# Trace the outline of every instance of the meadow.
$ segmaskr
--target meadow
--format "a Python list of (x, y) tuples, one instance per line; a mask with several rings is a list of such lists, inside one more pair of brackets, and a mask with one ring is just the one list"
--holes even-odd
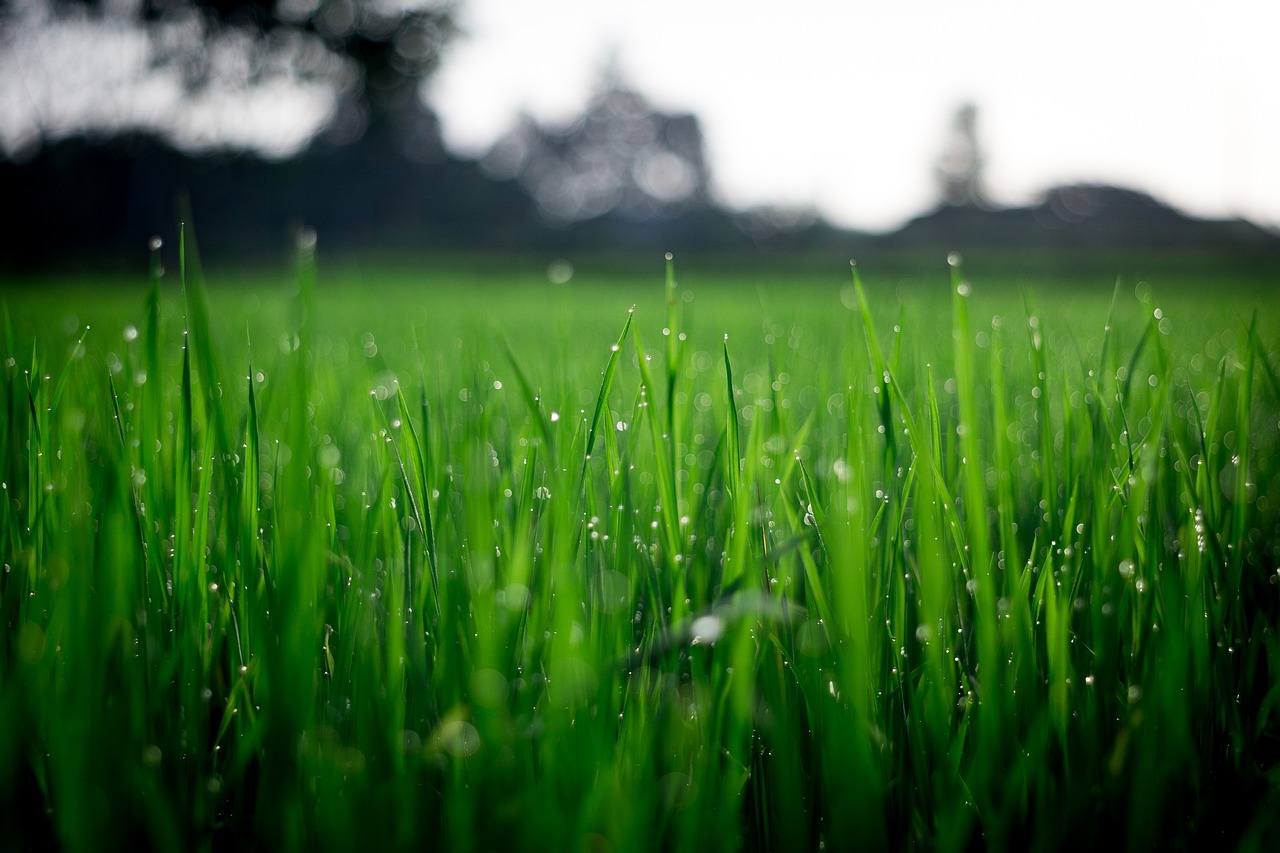
[(9, 282), (4, 289), (0, 484), (0, 846), (7, 850), (652, 850), (1276, 849), (1280, 835), (1280, 323), (1272, 281), (981, 276), (956, 258), (919, 277), (864, 270), (733, 272), (658, 258), (641, 269), (589, 268), (556, 284), (544, 264), (335, 265), (305, 245), (290, 272), (207, 274), (177, 246), (158, 249), (150, 278)]

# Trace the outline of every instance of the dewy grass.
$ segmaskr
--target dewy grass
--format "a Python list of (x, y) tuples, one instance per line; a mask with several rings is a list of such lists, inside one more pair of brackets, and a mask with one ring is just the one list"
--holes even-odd
[(1279, 389), (1273, 315), (1222, 323), (1199, 335), (1118, 289), (1105, 327), (1081, 331), (1069, 315), (982, 292), (953, 259), (950, 296), (897, 310), (856, 276), (843, 293), (807, 293), (786, 313), (760, 305), (694, 315), (668, 260), (664, 312), (598, 315), (582, 300), (468, 341), (439, 317), (457, 309), (437, 292), (399, 340), (351, 331), (323, 307), (342, 294), (317, 285), (313, 240), (304, 240), (289, 309), (244, 317), (207, 299), (193, 246), (180, 246), (179, 285), (162, 279), (157, 253), (150, 291), (126, 327), (61, 328), (55, 318), (6, 312), (0, 460), (0, 845), (5, 849), (456, 849), (1073, 849), (1084, 846), (1274, 849), (1280, 838)]

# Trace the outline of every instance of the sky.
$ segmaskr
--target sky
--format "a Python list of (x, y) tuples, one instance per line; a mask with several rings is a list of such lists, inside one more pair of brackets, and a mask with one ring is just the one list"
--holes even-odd
[(1027, 2), (1010, 0), (908, 0), (872, 3), (850, 0), (465, 0), (460, 16), (465, 35), (451, 46), (442, 70), (430, 83), (426, 96), (441, 116), (446, 143), (459, 153), (480, 154), (512, 124), (521, 109), (546, 122), (568, 121), (583, 108), (607, 58), (614, 57), (627, 81), (664, 111), (696, 113), (702, 123), (717, 200), (737, 209), (767, 203), (815, 207), (836, 225), (887, 230), (930, 208), (938, 197), (931, 172), (958, 105), (975, 103), (990, 195), (1001, 204), (1025, 204), (1052, 186), (1074, 182), (1103, 182), (1140, 189), (1201, 217), (1244, 216), (1280, 228), (1280, 4), (1272, 0), (1088, 0)]

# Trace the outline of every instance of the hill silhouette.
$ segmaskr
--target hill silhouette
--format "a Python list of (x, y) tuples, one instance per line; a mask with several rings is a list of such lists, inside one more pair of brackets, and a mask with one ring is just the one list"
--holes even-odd
[(945, 205), (911, 220), (898, 230), (883, 237), (882, 245), (913, 250), (945, 250), (962, 244), (974, 248), (1015, 248), (1023, 250), (1218, 252), (1262, 256), (1275, 252), (1280, 244), (1280, 236), (1243, 219), (1210, 220), (1191, 217), (1146, 193), (1119, 187), (1094, 184), (1077, 184), (1050, 188), (1035, 205), (993, 209)]

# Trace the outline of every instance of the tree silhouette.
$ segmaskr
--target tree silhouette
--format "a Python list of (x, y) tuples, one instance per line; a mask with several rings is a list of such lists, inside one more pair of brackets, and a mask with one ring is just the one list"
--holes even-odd
[(954, 113), (948, 139), (937, 160), (934, 172), (942, 202), (951, 206), (986, 207), (988, 203), (983, 178), (985, 159), (977, 138), (977, 107), (969, 102), (960, 106)]
[(709, 171), (700, 124), (693, 114), (662, 112), (624, 81), (612, 60), (606, 66), (596, 90), (582, 114), (567, 127), (545, 127), (526, 114), (489, 150), (481, 164), (497, 178), (516, 178), (536, 202), (545, 220), (560, 224), (616, 213), (633, 220), (667, 216), (709, 204)]
[[(57, 114), (54, 120), (42, 120), (41, 109), (57, 110), (37, 101), (67, 82), (84, 59), (71, 50), (70, 61), (49, 61), (35, 49), (24, 66), (9, 69), (10, 75), (26, 77), (8, 84), (29, 90), (11, 98), (36, 114), (34, 136), (55, 138), (88, 131), (107, 134), (158, 131), (185, 148), (219, 147), (217, 142), (204, 145), (179, 125), (182, 117), (156, 117), (157, 107), (169, 105), (174, 113), (191, 104), (227, 109), (264, 92), (277, 99), (289, 90), (311, 92), (312, 101), (323, 105), (318, 114), (327, 139), (336, 145), (351, 142), (365, 134), (403, 138), (412, 145), (415, 138), (435, 136), (434, 118), (419, 97), (422, 84), (439, 66), (444, 49), (455, 34), (456, 0), (0, 0), (0, 52), (8, 44), (14, 51), (33, 38), (58, 29), (94, 29), (130, 48), (101, 62), (132, 65), (119, 71), (116, 88), (143, 92), (114, 91), (109, 94), (118, 115), (104, 114), (104, 104), (80, 105), (83, 116)], [(221, 135), (221, 147), (253, 147), (239, 143), (234, 127)], [(272, 100), (268, 97), (260, 111), (270, 112)], [(91, 36), (75, 44), (94, 44)]]

